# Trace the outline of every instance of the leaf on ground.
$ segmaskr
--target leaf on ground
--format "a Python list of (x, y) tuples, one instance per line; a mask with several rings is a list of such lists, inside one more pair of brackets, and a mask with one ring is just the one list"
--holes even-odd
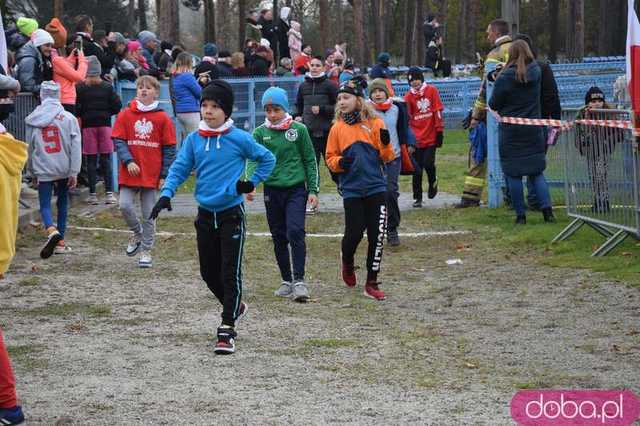
[(622, 254), (621, 252), (622, 256), (633, 256), (633, 253), (629, 252), (622, 252)]
[(464, 363), (465, 367), (472, 369), (478, 368), (478, 365), (474, 363), (466, 361)]
[(464, 244), (459, 244), (455, 247), (458, 252), (467, 251), (471, 250), (471, 244), (463, 243)]

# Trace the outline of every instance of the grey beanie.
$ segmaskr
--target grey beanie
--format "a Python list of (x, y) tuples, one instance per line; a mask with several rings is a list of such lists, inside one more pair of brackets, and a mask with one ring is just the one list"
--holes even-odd
[(93, 55), (87, 57), (88, 67), (86, 76), (100, 76), (102, 72), (102, 68), (100, 63), (97, 57)]
[(119, 32), (114, 32), (115, 39), (115, 43), (120, 44), (126, 44), (127, 42), (126, 38)]
[(60, 87), (57, 82), (51, 81), (43, 81), (40, 87), (40, 96), (41, 100), (50, 99), (54, 99), (60, 102)]

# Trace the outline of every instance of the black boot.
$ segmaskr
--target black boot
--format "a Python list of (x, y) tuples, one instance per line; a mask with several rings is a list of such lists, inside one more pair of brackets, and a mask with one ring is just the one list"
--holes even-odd
[(437, 181), (436, 181), (432, 183), (429, 183), (428, 192), (428, 197), (429, 199), (433, 199), (437, 194), (438, 192), (438, 188)]
[(550, 223), (555, 223), (556, 221), (555, 216), (554, 218), (553, 212), (551, 207), (547, 207), (547, 208), (542, 209), (543, 217), (544, 217), (544, 221)]
[(526, 224), (526, 216), (524, 215), (517, 215), (515, 222), (515, 224), (519, 224), (523, 225)]

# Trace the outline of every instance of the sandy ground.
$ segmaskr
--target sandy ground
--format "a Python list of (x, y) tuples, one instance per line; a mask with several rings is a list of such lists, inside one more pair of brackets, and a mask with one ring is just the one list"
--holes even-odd
[[(308, 238), (307, 279), (314, 299), (304, 306), (272, 295), (279, 282), (269, 238), (248, 237), (244, 262), (245, 298), (251, 310), (238, 327), (237, 352), (234, 356), (215, 356), (213, 348), (220, 307), (199, 277), (194, 236), (158, 237), (152, 270), (138, 270), (136, 260), (123, 255), (127, 234), (71, 230), (67, 238), (75, 252), (43, 261), (36, 256), (43, 236), (33, 228), (19, 235), (18, 253), (7, 280), (0, 283), (0, 319), (15, 367), (19, 395), (30, 425), (183, 424), (371, 424), (510, 425), (509, 402), (519, 388), (621, 388), (640, 389), (640, 292), (589, 271), (542, 267), (529, 261), (527, 254), (490, 250), (472, 234), (421, 238), (404, 238), (402, 247), (386, 250), (381, 278), (389, 299), (379, 303), (363, 297), (361, 285), (349, 290), (338, 277), (339, 238)], [(313, 228), (339, 232), (339, 216), (327, 213), (308, 219)], [(163, 218), (158, 228), (194, 232), (189, 218)], [(72, 221), (98, 227), (118, 225), (117, 215), (107, 214)], [(253, 216), (247, 220), (250, 231), (265, 231), (264, 222)], [(461, 258), (463, 265), (447, 266), (446, 259)], [(363, 249), (358, 260), (364, 266)]]

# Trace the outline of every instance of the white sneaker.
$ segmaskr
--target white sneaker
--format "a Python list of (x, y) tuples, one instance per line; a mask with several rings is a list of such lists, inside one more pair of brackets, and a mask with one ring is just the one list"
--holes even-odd
[(97, 194), (93, 193), (91, 193), (86, 200), (87, 204), (92, 205), (98, 205), (99, 203), (99, 201), (97, 197)]
[(112, 192), (107, 192), (105, 198), (105, 204), (117, 204), (118, 202), (117, 198), (116, 198)]
[(143, 250), (142, 252), (138, 263), (140, 268), (151, 268), (152, 266), (152, 258), (150, 252), (146, 250)]
[(134, 233), (130, 238), (126, 249), (126, 255), (132, 257), (136, 255), (136, 254), (139, 250), (141, 246), (142, 236)]
[(66, 245), (61, 245), (57, 244), (54, 250), (54, 254), (57, 255), (67, 254), (72, 252), (72, 249), (68, 246), (65, 244)]

